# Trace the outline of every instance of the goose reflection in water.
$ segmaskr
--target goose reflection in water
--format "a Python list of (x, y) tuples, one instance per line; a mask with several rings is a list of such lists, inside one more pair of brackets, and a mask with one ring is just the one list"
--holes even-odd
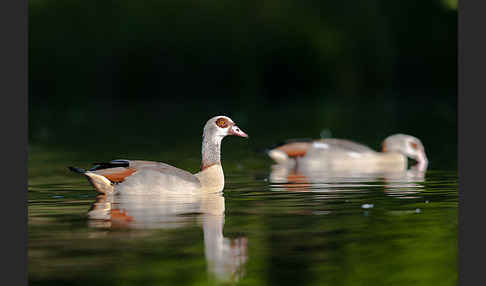
[(203, 193), (192, 196), (185, 196), (175, 193), (140, 195), (133, 195), (119, 192), (111, 194), (99, 194), (88, 213), (90, 226), (112, 229), (117, 228), (144, 229), (163, 229), (176, 228), (191, 225), (194, 221), (194, 216), (189, 216), (195, 214), (203, 230), (204, 238), (205, 256), (209, 272), (220, 280), (229, 280), (238, 281), (244, 274), (244, 266), (248, 260), (247, 237), (240, 237), (235, 239), (225, 238), (223, 233), (225, 202), (221, 192), (213, 193)]
[(349, 170), (345, 171), (319, 167), (309, 167), (309, 165), (301, 166), (298, 163), (294, 165), (284, 164), (272, 164), (269, 179), (272, 190), (305, 191), (318, 191), (322, 192), (331, 191), (342, 191), (343, 188), (356, 188), (362, 186), (370, 186), (364, 183), (383, 182), (386, 195), (401, 197), (419, 192), (425, 187), (420, 183), (424, 182), (426, 170), (413, 166), (405, 170), (398, 170), (374, 172), (366, 172)]

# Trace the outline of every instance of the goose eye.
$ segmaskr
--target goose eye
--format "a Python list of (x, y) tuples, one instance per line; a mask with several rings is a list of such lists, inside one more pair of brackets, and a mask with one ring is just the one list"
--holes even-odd
[(417, 143), (411, 142), (410, 145), (415, 151), (416, 149), (417, 151), (418, 147)]
[(228, 125), (228, 123), (226, 119), (224, 118), (220, 118), (216, 120), (216, 125), (221, 128), (226, 128)]

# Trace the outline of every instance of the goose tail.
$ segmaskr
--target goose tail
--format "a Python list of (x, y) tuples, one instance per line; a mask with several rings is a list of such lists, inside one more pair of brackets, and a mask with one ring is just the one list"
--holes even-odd
[(105, 177), (103, 176), (90, 171), (84, 170), (86, 169), (71, 166), (67, 168), (72, 172), (85, 175), (88, 179), (88, 180), (95, 189), (98, 192), (107, 194), (113, 192), (114, 188), (112, 182)]

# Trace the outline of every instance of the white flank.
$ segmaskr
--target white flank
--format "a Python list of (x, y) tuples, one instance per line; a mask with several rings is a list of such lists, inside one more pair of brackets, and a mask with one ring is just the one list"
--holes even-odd
[(358, 158), (361, 157), (361, 154), (354, 152), (349, 152), (349, 155), (354, 158)]
[(328, 149), (329, 147), (327, 143), (318, 142), (314, 142), (313, 145), (313, 146), (317, 148)]

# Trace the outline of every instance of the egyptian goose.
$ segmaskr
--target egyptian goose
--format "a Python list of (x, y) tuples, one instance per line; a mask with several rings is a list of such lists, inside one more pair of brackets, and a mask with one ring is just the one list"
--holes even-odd
[(387, 137), (382, 144), (382, 152), (377, 152), (366, 146), (348, 140), (331, 138), (307, 141), (295, 141), (287, 143), (270, 150), (268, 154), (273, 160), (279, 164), (296, 167), (296, 166), (301, 170), (312, 170), (347, 171), (367, 173), (387, 172), (402, 171), (407, 169), (407, 157), (416, 160), (417, 164), (413, 168), (419, 171), (424, 171), (427, 169), (428, 161), (424, 150), (424, 146), (418, 138), (409, 135), (401, 134), (397, 134)]
[(195, 174), (186, 171), (164, 163), (151, 161), (129, 160), (114, 160), (107, 163), (97, 163), (89, 170), (73, 167), (68, 167), (71, 171), (85, 175), (96, 190), (101, 193), (110, 193), (114, 191), (118, 191), (136, 194), (157, 193), (175, 193), (182, 192), (186, 193), (190, 192), (194, 193), (202, 190), (213, 191), (222, 191), (224, 187), (224, 176), (220, 158), (221, 141), (225, 136), (232, 135), (248, 138), (248, 135), (239, 128), (235, 124), (229, 117), (223, 116), (217, 116), (208, 120), (203, 129), (202, 152), (202, 158), (201, 171)]

